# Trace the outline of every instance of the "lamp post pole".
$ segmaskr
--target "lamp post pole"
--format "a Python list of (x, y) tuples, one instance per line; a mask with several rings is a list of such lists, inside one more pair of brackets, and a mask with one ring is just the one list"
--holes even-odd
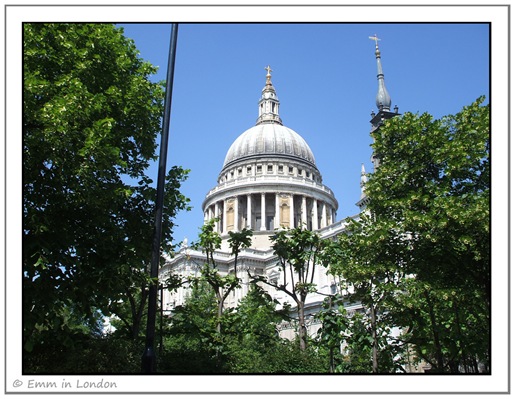
[(146, 336), (146, 345), (145, 350), (142, 356), (142, 372), (146, 374), (151, 374), (156, 372), (156, 354), (154, 346), (155, 336), (157, 305), (158, 277), (158, 272), (162, 231), (162, 224), (164, 201), (164, 190), (165, 182), (167, 153), (170, 119), (175, 59), (178, 29), (178, 24), (174, 23), (171, 28), (170, 46), (166, 82), (164, 109), (160, 150), (155, 215), (155, 219), (150, 276), (152, 280), (149, 289), (149, 297)]

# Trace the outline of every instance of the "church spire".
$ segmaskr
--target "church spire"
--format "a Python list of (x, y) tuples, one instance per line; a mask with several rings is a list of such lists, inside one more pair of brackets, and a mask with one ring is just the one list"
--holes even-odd
[(365, 186), (368, 180), (367, 175), (365, 170), (365, 166), (363, 163), (361, 166), (361, 177), (360, 181), (361, 193), (361, 198), (359, 199), (362, 199), (366, 197), (365, 190)]
[[(378, 45), (379, 38), (375, 35), (368, 38), (375, 41), (375, 51), (377, 66), (378, 91), (376, 97), (376, 105), (378, 109), (377, 115), (374, 111), (371, 115), (372, 116), (371, 123), (372, 126), (371, 133), (375, 132), (376, 130), (380, 128), (384, 121), (399, 115), (397, 106), (394, 107), (393, 112), (390, 111), (391, 103), (391, 99), (386, 89), (384, 81), (384, 76), (381, 63), (381, 56)], [(374, 165), (374, 172), (379, 167), (380, 161), (380, 154), (372, 153), (372, 161)]]
[(386, 89), (384, 81), (384, 76), (382, 68), (381, 59), (381, 54), (378, 45), (379, 38), (375, 35), (368, 38), (375, 41), (375, 52), (377, 67), (378, 91), (376, 97), (376, 105), (379, 111), (390, 111), (391, 103), (391, 99)]
[(258, 105), (259, 107), (259, 115), (256, 124), (257, 125), (264, 123), (276, 123), (282, 125), (282, 122), (279, 116), (279, 101), (277, 97), (275, 89), (271, 81), (271, 75), (272, 69), (268, 66), (264, 68), (267, 72), (266, 78), (266, 82), (265, 86), (262, 91), (262, 95)]
[(356, 204), (359, 208), (361, 212), (365, 210), (369, 201), (369, 199), (365, 191), (365, 187), (368, 180), (364, 164), (362, 164), (361, 167), (361, 176), (360, 183), (361, 191), (361, 195), (359, 200)]

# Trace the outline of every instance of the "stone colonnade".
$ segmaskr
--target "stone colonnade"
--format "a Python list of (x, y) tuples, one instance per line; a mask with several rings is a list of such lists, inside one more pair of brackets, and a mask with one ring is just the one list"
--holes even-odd
[(321, 200), (309, 196), (286, 193), (267, 193), (263, 192), (232, 196), (215, 202), (206, 208), (204, 215), (205, 221), (215, 218), (220, 218), (216, 226), (216, 231), (222, 234), (231, 231), (239, 231), (245, 227), (257, 231), (270, 231), (280, 228), (292, 228), (303, 226), (310, 230), (317, 230), (325, 227), (333, 223), (336, 217), (335, 210), (332, 206)]

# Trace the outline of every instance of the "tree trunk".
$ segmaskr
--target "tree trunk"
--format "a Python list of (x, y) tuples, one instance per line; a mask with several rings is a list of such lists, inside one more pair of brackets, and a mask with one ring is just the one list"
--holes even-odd
[(299, 320), (299, 332), (300, 350), (303, 351), (306, 349), (307, 345), (307, 331), (305, 323), (304, 304), (304, 302), (298, 302), (297, 304), (298, 308)]
[(222, 331), (222, 328), (221, 321), (223, 313), (224, 305), (224, 300), (221, 294), (217, 293), (218, 306), (217, 315), (218, 319), (217, 320), (217, 325), (216, 329), (218, 334), (221, 335)]
[(479, 374), (479, 369), (478, 364), (475, 357), (472, 357), (472, 359), (473, 369), (476, 374)]
[(334, 373), (335, 371), (334, 353), (334, 349), (336, 349), (332, 347), (331, 346), (329, 355), (330, 357), (330, 362), (329, 373)]
[(436, 318), (434, 311), (434, 307), (432, 302), (430, 299), (428, 291), (424, 291), (425, 298), (428, 304), (430, 318), (433, 337), (435, 347), (437, 364), (437, 372), (444, 372), (444, 363), (442, 350), (437, 327)]
[(141, 300), (139, 304), (136, 303), (136, 300), (130, 291), (126, 289), (126, 295), (129, 300), (131, 309), (131, 323), (126, 322), (129, 328), (132, 340), (136, 340), (138, 338), (141, 327), (141, 322), (143, 317), (143, 313), (148, 295), (148, 290), (143, 285), (141, 288)]
[(376, 315), (376, 311), (374, 306), (372, 303), (371, 308), (371, 319), (372, 339), (373, 343), (372, 350), (372, 371), (373, 373), (377, 373), (379, 372), (378, 361), (378, 345), (377, 330)]

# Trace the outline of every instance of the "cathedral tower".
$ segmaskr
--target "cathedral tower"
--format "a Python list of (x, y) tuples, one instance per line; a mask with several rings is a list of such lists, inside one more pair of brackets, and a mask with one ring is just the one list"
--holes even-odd
[[(384, 122), (386, 120), (399, 115), (397, 106), (396, 105), (392, 113), (390, 110), (391, 106), (391, 98), (386, 88), (381, 60), (381, 55), (378, 44), (381, 39), (380, 39), (375, 35), (368, 38), (375, 41), (375, 53), (377, 68), (378, 91), (376, 95), (376, 105), (378, 110), (377, 114), (373, 111), (371, 115), (372, 117), (370, 122), (372, 126), (371, 133), (372, 133), (379, 129)], [(372, 154), (372, 160), (374, 167), (374, 171), (379, 166), (380, 160), (380, 155), (376, 154)]]
[[(375, 35), (368, 38), (375, 41), (375, 53), (377, 69), (378, 90), (376, 96), (376, 106), (379, 112), (372, 111), (371, 116), (371, 134), (378, 130), (384, 122), (386, 120), (399, 115), (397, 105), (394, 109), (394, 113), (390, 111), (391, 105), (391, 98), (386, 88), (381, 60), (381, 54), (378, 45), (379, 38)], [(367, 180), (367, 176), (364, 165), (362, 163), (361, 172), (361, 180), (360, 184), (361, 188), (361, 195), (360, 200), (355, 204), (360, 208), (360, 212), (364, 211), (367, 207), (368, 199), (365, 192), (365, 187)], [(374, 167), (374, 171), (379, 167), (380, 161), (380, 154), (373, 153), (371, 159)]]

